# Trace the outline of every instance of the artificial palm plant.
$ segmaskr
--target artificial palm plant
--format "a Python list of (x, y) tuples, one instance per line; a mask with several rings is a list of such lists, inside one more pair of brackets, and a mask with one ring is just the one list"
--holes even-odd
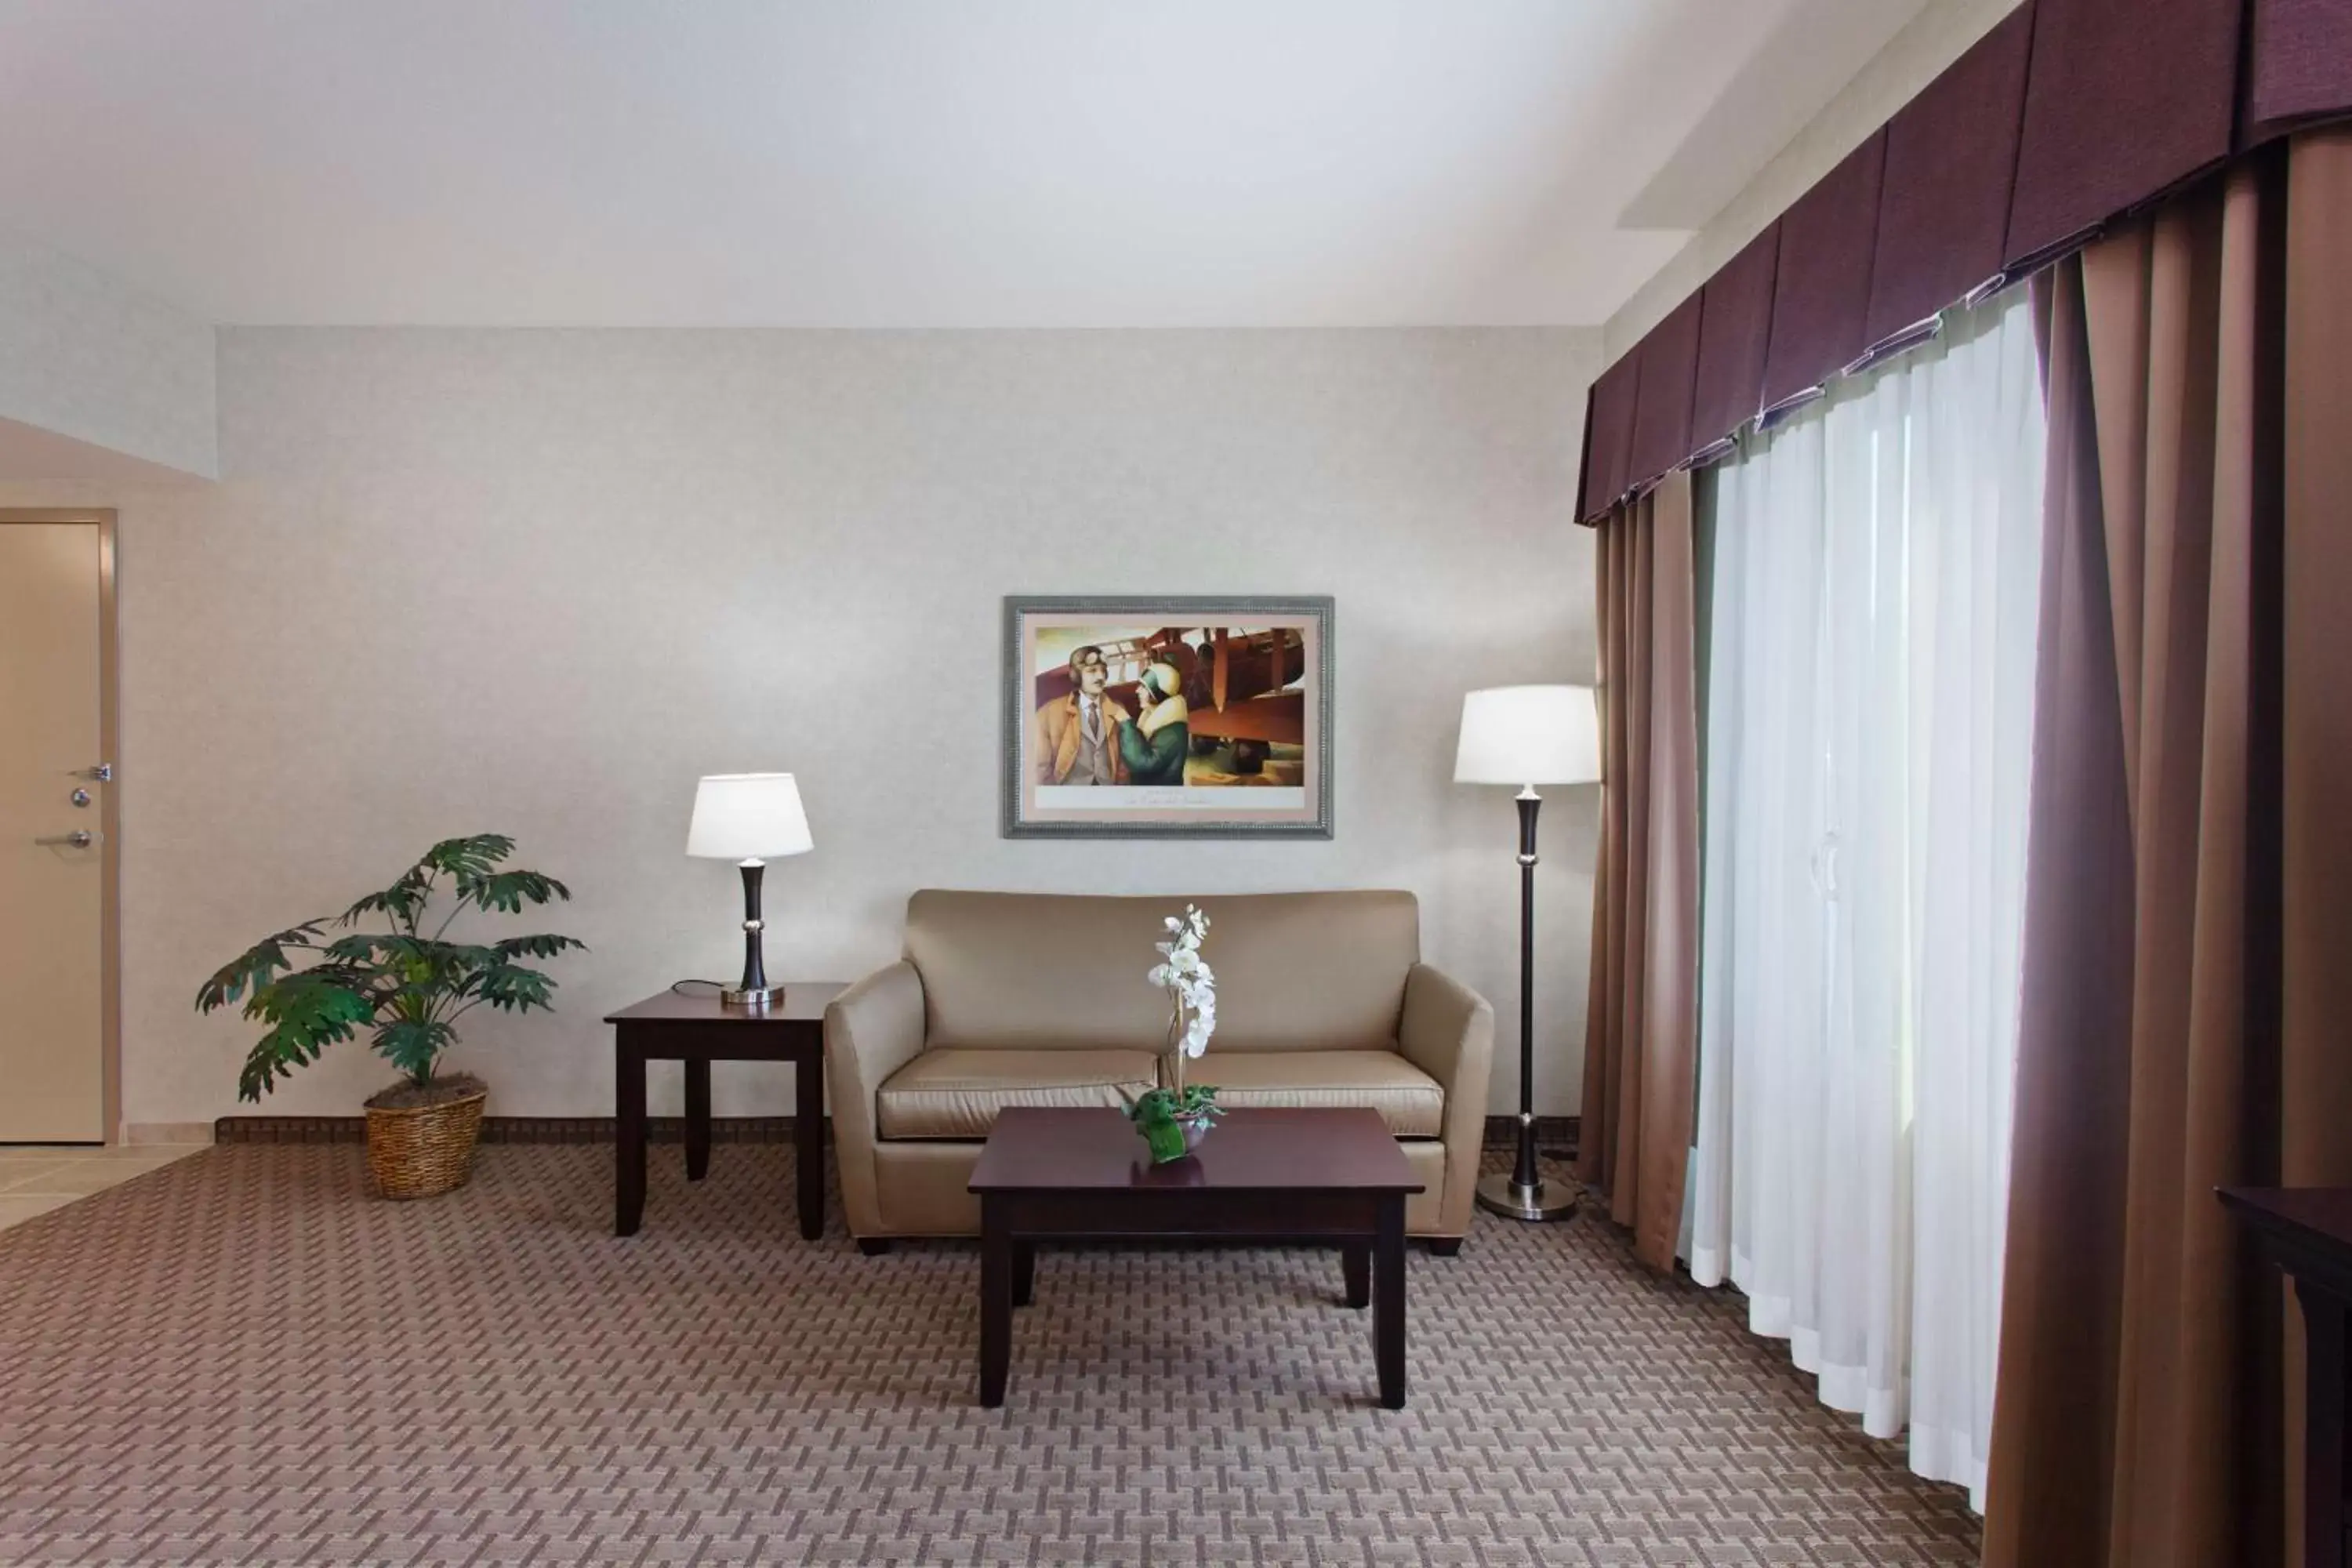
[[(457, 1020), (479, 1005), (512, 1012), (551, 1008), (556, 981), (524, 960), (548, 960), (584, 944), (566, 935), (528, 934), (483, 942), (451, 940), (450, 928), (466, 910), (514, 913), (571, 896), (564, 884), (538, 871), (499, 868), (515, 847), (506, 835), (484, 834), (437, 842), (388, 888), (361, 899), (341, 915), (306, 921), (265, 939), (215, 973), (199, 990), (195, 1006), (205, 1014), (243, 999), (246, 1017), (269, 1026), (248, 1053), (239, 1078), (239, 1099), (257, 1102), (297, 1068), (317, 1060), (328, 1046), (370, 1031), (369, 1045), (403, 1074), (403, 1081), (368, 1100), (371, 1161), (388, 1193), (398, 1183), (396, 1171), (377, 1159), (385, 1141), (414, 1134), (436, 1148), (438, 1191), (463, 1181), (486, 1090), (478, 1079), (437, 1074), (443, 1055), (458, 1041)], [(386, 928), (329, 938), (328, 927), (351, 928), (370, 915), (382, 916)], [(418, 1114), (446, 1109), (462, 1114), (420, 1122)]]

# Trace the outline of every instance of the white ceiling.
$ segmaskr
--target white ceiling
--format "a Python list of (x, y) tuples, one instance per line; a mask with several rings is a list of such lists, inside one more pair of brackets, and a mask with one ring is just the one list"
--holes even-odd
[(215, 321), (246, 323), (916, 327), (1600, 323), (1927, 0), (0, 0), (0, 223)]

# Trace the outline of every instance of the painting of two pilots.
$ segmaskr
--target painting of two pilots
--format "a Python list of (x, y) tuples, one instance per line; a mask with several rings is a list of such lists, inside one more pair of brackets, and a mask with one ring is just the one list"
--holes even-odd
[(1327, 836), (1328, 600), (1285, 612), (1264, 609), (1264, 601), (1159, 601), (1148, 620), (1107, 600), (1065, 608), (1042, 601), (1010, 601), (1007, 654), (1016, 686), (1007, 716), (1018, 779), (1009, 780), (1007, 832), (1040, 827), (1087, 832), (1194, 834), (1281, 829)]

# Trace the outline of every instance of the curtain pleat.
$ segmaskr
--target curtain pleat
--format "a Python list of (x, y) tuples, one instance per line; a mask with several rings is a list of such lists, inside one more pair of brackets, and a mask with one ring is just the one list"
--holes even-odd
[(2284, 1552), (2282, 1291), (2212, 1198), (2217, 1184), (2352, 1179), (2352, 1078), (2342, 1063), (2344, 932), (2352, 927), (2352, 851), (2338, 823), (2352, 737), (2340, 690), (2352, 552), (2346, 536), (2347, 243), (2352, 145), (2340, 132), (2243, 166), (2088, 249), (2054, 276), (2048, 372), (2052, 419), (2040, 684), (2011, 1215), (1985, 1554), (1993, 1568), (2271, 1564)]
[(1695, 1065), (1698, 863), (1694, 525), (1690, 476), (1683, 472), (1609, 514), (1600, 525), (1598, 593), (1605, 784), (1595, 900), (1580, 1152), (1580, 1178), (1606, 1194), (1612, 1218), (1633, 1228), (1636, 1256), (1661, 1271), (1673, 1268), (1682, 1214)]

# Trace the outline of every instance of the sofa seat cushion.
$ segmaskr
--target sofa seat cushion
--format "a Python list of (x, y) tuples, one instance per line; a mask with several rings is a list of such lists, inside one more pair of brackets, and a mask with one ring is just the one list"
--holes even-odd
[(1123, 1107), (1122, 1090), (1130, 1098), (1152, 1089), (1158, 1078), (1155, 1054), (1138, 1050), (940, 1048), (922, 1052), (884, 1082), (877, 1095), (877, 1131), (882, 1139), (984, 1140), (1000, 1110), (1007, 1107)]
[(1186, 1063), (1187, 1081), (1215, 1085), (1218, 1103), (1224, 1107), (1362, 1107), (1378, 1110), (1393, 1134), (1405, 1138), (1438, 1138), (1443, 1132), (1444, 1091), (1439, 1083), (1396, 1051), (1381, 1049), (1318, 1051), (1219, 1052), (1213, 1043), (1206, 1056)]

